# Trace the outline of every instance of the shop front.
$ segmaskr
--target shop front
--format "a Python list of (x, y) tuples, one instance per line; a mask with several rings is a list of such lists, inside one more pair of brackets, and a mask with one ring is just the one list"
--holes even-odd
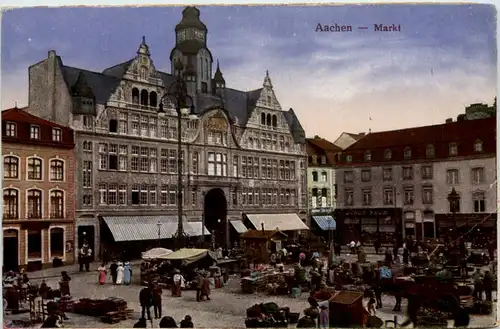
[(495, 214), (458, 213), (453, 216), (452, 214), (436, 214), (437, 230), (439, 237), (446, 240), (452, 237), (456, 238), (460, 237), (474, 245), (481, 245), (487, 243), (487, 241), (496, 241), (496, 229), (497, 215)]
[(401, 208), (374, 208), (370, 209), (337, 209), (336, 212), (337, 225), (339, 226), (339, 231), (343, 233), (341, 237), (343, 243), (347, 243), (360, 240), (365, 245), (369, 245), (374, 243), (377, 239), (383, 244), (392, 244), (395, 239), (400, 239), (402, 230), (401, 219), (402, 212)]

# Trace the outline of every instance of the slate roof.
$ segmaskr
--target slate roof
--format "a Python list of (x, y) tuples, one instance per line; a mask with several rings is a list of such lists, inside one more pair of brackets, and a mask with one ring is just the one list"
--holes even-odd
[(67, 85), (69, 91), (74, 86), (80, 76), (85, 80), (86, 84), (90, 87), (95, 98), (96, 103), (100, 104), (104, 104), (108, 101), (110, 96), (115, 90), (118, 86), (120, 82), (120, 79), (116, 77), (107, 75), (100, 73), (72, 67), (68, 66), (62, 66), (62, 71), (64, 79)]

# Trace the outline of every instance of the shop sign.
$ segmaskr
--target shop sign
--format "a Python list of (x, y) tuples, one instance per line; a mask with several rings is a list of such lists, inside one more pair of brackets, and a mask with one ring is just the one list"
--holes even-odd
[(389, 210), (385, 209), (360, 209), (358, 210), (346, 210), (345, 212), (345, 216), (349, 216), (368, 217), (374, 217), (389, 216), (390, 214)]
[(405, 223), (405, 228), (409, 228), (414, 229), (415, 227), (415, 223)]

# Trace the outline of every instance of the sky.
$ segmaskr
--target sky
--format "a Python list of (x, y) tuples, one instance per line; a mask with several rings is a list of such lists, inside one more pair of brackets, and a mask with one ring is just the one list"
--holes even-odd
[[(228, 88), (247, 90), (261, 88), (267, 69), (283, 110), (294, 109), (309, 138), (318, 135), (333, 141), (343, 132), (355, 133), (387, 130), (442, 123), (449, 117), (456, 117), (471, 103), (493, 103), (497, 88), (496, 12), (493, 5), (470, 4), (464, 5), (347, 5), (325, 6), (201, 6), (201, 19), (208, 28), (208, 46), (214, 58), (214, 72), (217, 58)], [(144, 34), (156, 68), (169, 73), (169, 56), (175, 42), (174, 28), (181, 18), (182, 7), (116, 7), (112, 8), (63, 7), (59, 8), (20, 8), (3, 13), (1, 36), (1, 109), (28, 105), (28, 67), (46, 58), (48, 50), (55, 49), (65, 65), (98, 71), (133, 58)], [(318, 32), (317, 24), (352, 25), (352, 32)], [(375, 32), (373, 24), (400, 25), (400, 32)], [(359, 26), (369, 28), (360, 31)]]

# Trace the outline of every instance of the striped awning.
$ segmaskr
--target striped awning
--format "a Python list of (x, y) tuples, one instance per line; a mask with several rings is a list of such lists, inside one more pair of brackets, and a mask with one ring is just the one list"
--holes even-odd
[(248, 230), (241, 220), (230, 220), (231, 225), (233, 226), (237, 233), (241, 234), (247, 232)]
[(302, 221), (298, 215), (294, 213), (289, 213), (285, 214), (246, 214), (247, 217), (256, 230), (261, 230), (263, 225), (265, 230), (269, 230), (270, 231), (278, 229), (281, 231), (286, 231), (307, 230), (309, 229), (306, 224)]
[(312, 216), (315, 221), (321, 229), (326, 231), (331, 230), (336, 230), (336, 222), (332, 216)]
[[(107, 216), (102, 218), (113, 236), (115, 242), (150, 240), (163, 239), (170, 239), (177, 232), (178, 220), (178, 216)], [(194, 237), (202, 235), (201, 222), (188, 222), (184, 216), (183, 221), (183, 228), (187, 236)], [(205, 235), (210, 235), (209, 230), (205, 228)]]

